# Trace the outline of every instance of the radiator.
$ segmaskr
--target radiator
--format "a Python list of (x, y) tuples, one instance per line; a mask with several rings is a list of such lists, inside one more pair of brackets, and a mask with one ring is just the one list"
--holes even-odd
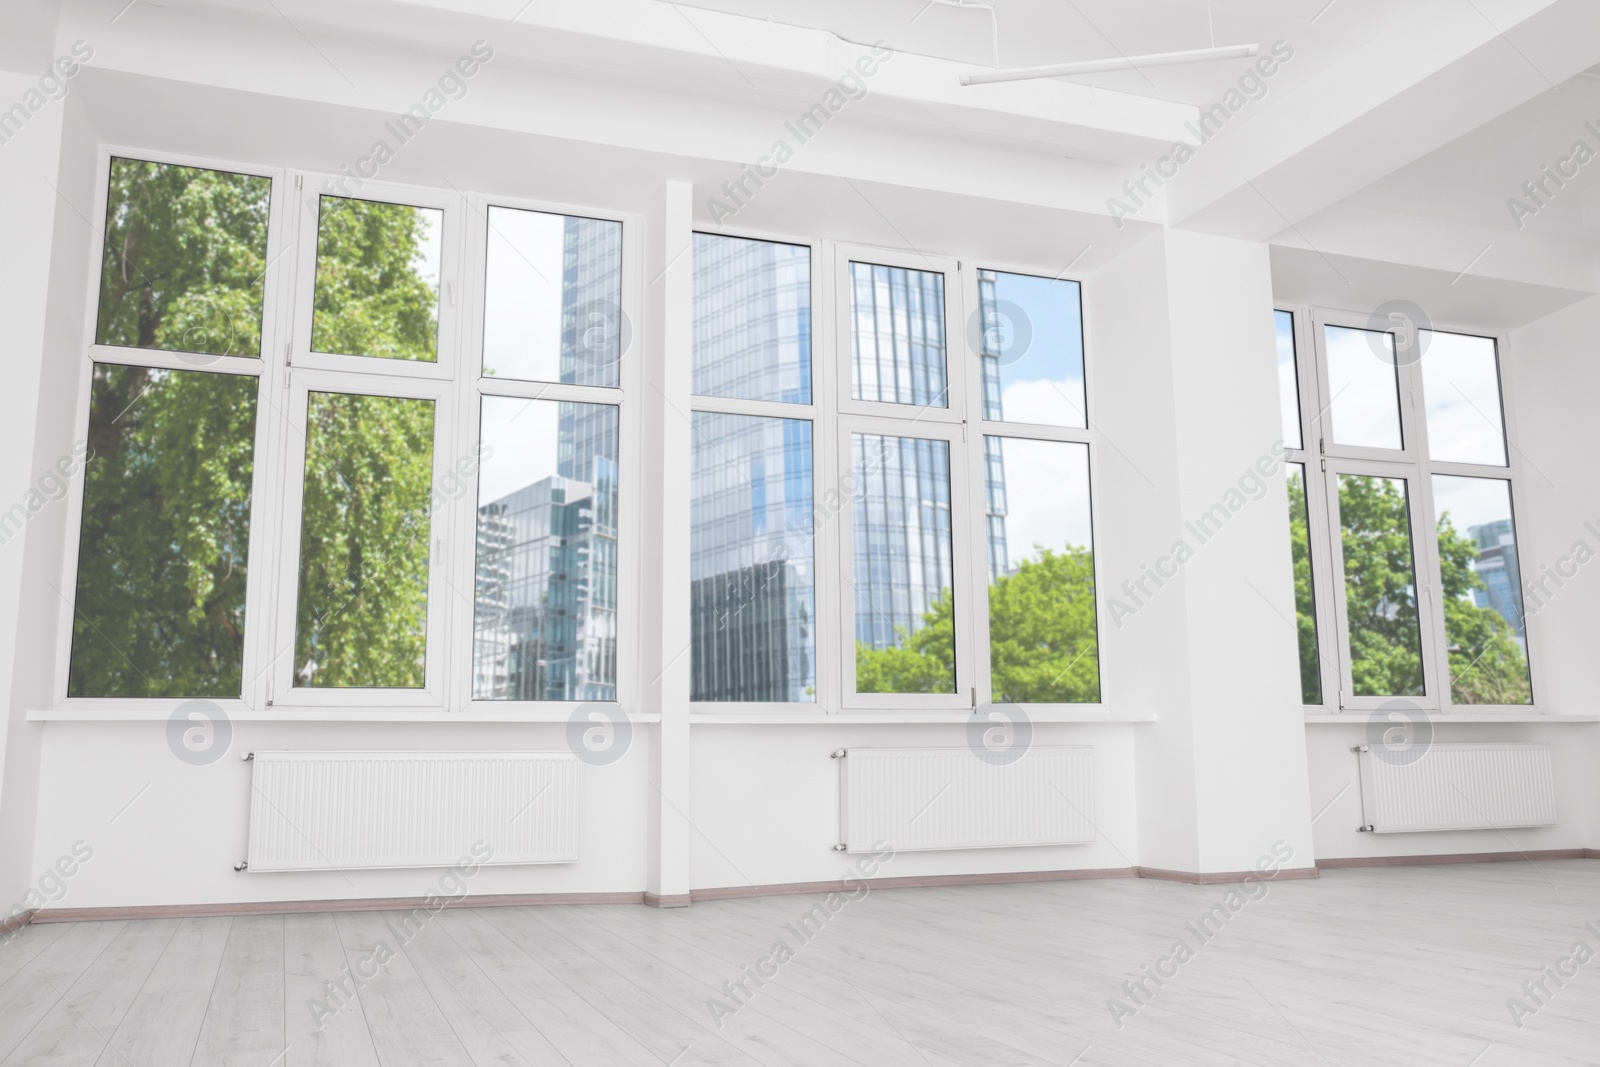
[(1482, 744), (1434, 743), (1412, 762), (1387, 758), (1365, 745), (1357, 747), (1362, 795), (1363, 831), (1386, 833), (1541, 826), (1556, 824), (1557, 816), (1550, 746), (1524, 743)]
[(254, 753), (247, 860), (243, 870), (273, 871), (452, 866), (480, 842), (489, 847), (488, 864), (568, 863), (577, 859), (580, 807), (580, 763), (571, 752), (366, 752), (260, 751)]
[(870, 851), (882, 841), (898, 851), (977, 848), (1086, 843), (1097, 837), (1093, 823), (1093, 751), (1091, 747), (1035, 747), (1014, 763), (1000, 765), (983, 761), (966, 748), (846, 749), (841, 757), (841, 850), (854, 853)]

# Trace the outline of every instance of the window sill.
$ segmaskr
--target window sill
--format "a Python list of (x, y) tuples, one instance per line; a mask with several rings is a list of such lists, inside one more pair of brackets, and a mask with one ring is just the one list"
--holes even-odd
[[(915, 724), (966, 724), (971, 722), (990, 723), (988, 719), (974, 715), (971, 711), (898, 713), (869, 711), (850, 711), (835, 713), (812, 712), (803, 714), (783, 713), (693, 712), (690, 716), (690, 725), (848, 725)], [(1030, 723), (1152, 723), (1157, 720), (1155, 714), (1117, 714), (1098, 712), (1059, 711), (1043, 711), (1027, 716)]]
[[(1465, 724), (1520, 723), (1591, 723), (1600, 722), (1600, 714), (1562, 715), (1534, 712), (1528, 713), (1434, 714), (1423, 712), (1424, 721), (1431, 723)], [(1369, 713), (1354, 711), (1341, 714), (1308, 714), (1303, 717), (1306, 724), (1350, 724), (1362, 725), (1370, 720)]]
[[(542, 711), (503, 713), (467, 711), (451, 713), (435, 709), (367, 709), (343, 707), (284, 707), (267, 710), (227, 711), (227, 718), (233, 722), (330, 723), (337, 722), (432, 723), (504, 723), (508, 724), (565, 723), (572, 717), (569, 711)], [(165, 722), (170, 714), (154, 710), (134, 707), (114, 708), (76, 708), (68, 706), (49, 710), (29, 710), (27, 720), (34, 722)], [(660, 714), (636, 714), (628, 717), (632, 723), (654, 723), (660, 721)]]

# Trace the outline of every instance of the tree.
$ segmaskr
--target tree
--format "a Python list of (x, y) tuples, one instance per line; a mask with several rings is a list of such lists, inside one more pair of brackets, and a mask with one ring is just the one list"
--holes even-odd
[(1296, 625), (1299, 651), (1302, 697), (1304, 703), (1313, 705), (1322, 703), (1320, 671), (1311, 569), (1308, 526), (1303, 473), (1291, 471), (1288, 481), (1291, 539), (1291, 551), (1296, 607)]
[[(208, 370), (173, 371), (98, 365), (94, 374), (70, 692), (82, 696), (237, 696), (241, 692), (245, 585), (256, 425), (257, 378)], [(312, 392), (308, 401), (295, 666), (305, 685), (421, 686), (427, 591), (434, 412), (430, 401)], [(259, 355), (269, 179), (177, 166), (114, 160), (96, 337), (103, 344), (247, 357)], [(319, 224), (314, 336), (322, 351), (414, 359), (434, 359), (438, 294), (416, 268), (428, 221), (416, 208), (329, 198)]]
[[(1339, 479), (1339, 500), (1353, 691), (1359, 696), (1405, 696), (1423, 693), (1423, 665), (1418, 624), (1411, 535), (1405, 489), (1399, 480), (1346, 474)], [(1447, 512), (1439, 517), (1437, 528), (1446, 637), (1449, 645), (1452, 698), (1457, 703), (1527, 703), (1531, 699), (1526, 659), (1508, 623), (1493, 609), (1476, 605), (1470, 592), (1486, 587), (1471, 567), (1478, 554), (1474, 542), (1456, 531)], [(1310, 602), (1309, 570), (1296, 567), (1297, 602)]]
[[(1037, 558), (1022, 562), (1013, 573), (996, 578), (989, 588), (990, 646), (994, 701), (1008, 703), (1090, 703), (1099, 701), (1099, 687), (1093, 558), (1090, 550), (1069, 545), (1060, 553), (1036, 545)], [(865, 692), (918, 693), (955, 691), (953, 596), (945, 589), (924, 614), (921, 626), (913, 633), (897, 627), (898, 645), (880, 650), (857, 642), (857, 691)]]

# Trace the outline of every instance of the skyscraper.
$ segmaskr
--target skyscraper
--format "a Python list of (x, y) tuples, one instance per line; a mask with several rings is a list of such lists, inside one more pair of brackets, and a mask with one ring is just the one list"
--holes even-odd
[(1525, 623), (1520, 594), (1520, 572), (1516, 553), (1513, 524), (1508, 518), (1469, 527), (1467, 533), (1477, 544), (1478, 554), (1472, 570), (1484, 581), (1486, 589), (1473, 589), (1472, 596), (1476, 606), (1492, 608), (1506, 620), (1520, 642), (1525, 639)]
[[(474, 696), (478, 699), (615, 701), (617, 677), (617, 604), (618, 414), (611, 404), (558, 402), (554, 473), (478, 507)], [(575, 384), (617, 386), (621, 351), (620, 275), (621, 257), (620, 225), (614, 222), (568, 217), (563, 222), (559, 380)]]

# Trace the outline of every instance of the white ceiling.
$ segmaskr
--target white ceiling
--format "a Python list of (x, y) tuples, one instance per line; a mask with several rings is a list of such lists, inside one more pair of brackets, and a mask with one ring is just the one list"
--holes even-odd
[[(939, 0), (680, 0), (683, 5), (828, 31), (844, 39), (866, 44), (882, 40), (899, 50), (987, 66), (1017, 67), (1194, 49), (1216, 45), (1289, 42), (1296, 55), (1275, 83), (1281, 91), (1317, 73), (1348, 52), (1386, 32), (1411, 13), (1407, 4), (1386, 0), (1226, 0), (997, 0), (984, 4)], [(1248, 63), (1236, 60), (1065, 79), (1131, 93), (1198, 105), (1212, 104), (1233, 84)]]

